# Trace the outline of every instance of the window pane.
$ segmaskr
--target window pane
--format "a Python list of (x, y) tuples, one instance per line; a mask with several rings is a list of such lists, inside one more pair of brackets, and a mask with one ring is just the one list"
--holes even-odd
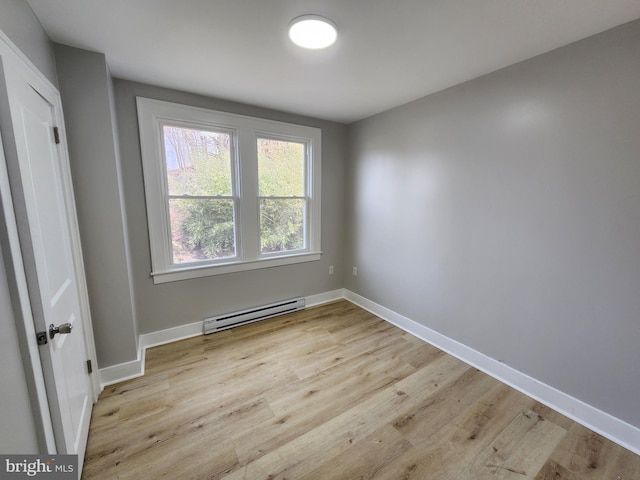
[(175, 264), (232, 257), (235, 256), (235, 237), (233, 203), (232, 199), (169, 199), (173, 263)]
[(270, 139), (259, 138), (257, 142), (258, 156), (259, 196), (305, 196), (304, 184), (305, 145), (300, 143)]
[(163, 129), (168, 188), (169, 195), (231, 195), (231, 136), (227, 133), (199, 130), (164, 125)]
[(302, 199), (275, 199), (263, 198), (260, 202), (260, 228), (261, 254), (301, 249), (304, 248), (304, 216), (306, 200)]

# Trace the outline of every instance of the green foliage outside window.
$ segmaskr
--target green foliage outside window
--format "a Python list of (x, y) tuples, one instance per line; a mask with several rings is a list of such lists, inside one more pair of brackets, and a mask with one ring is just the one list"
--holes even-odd
[[(164, 133), (169, 196), (178, 196), (169, 200), (173, 258), (173, 263), (184, 263), (209, 259), (217, 259), (236, 256), (234, 206), (232, 195), (231, 150), (231, 137), (228, 133), (210, 132), (165, 126)], [(305, 175), (304, 144), (270, 139), (257, 139), (258, 157), (260, 232), (260, 249), (262, 253), (296, 250), (304, 247), (304, 226), (306, 205), (304, 181)]]
[[(267, 253), (300, 249), (304, 248), (304, 225), (305, 201), (302, 197), (305, 193), (304, 182), (305, 169), (304, 152), (304, 144), (285, 141), (260, 138), (257, 143), (258, 154), (259, 189), (260, 201), (260, 229), (261, 253)], [(269, 198), (271, 196), (280, 198)]]
[(201, 131), (176, 127), (164, 127), (165, 149), (167, 168), (168, 192), (170, 196), (181, 196), (169, 199), (170, 211), (173, 258), (174, 263), (183, 263), (209, 259), (231, 257), (235, 255), (235, 235), (232, 193), (231, 158), (231, 136), (226, 133)]

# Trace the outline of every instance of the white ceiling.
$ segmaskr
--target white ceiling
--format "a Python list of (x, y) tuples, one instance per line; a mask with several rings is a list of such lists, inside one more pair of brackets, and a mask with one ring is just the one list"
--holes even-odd
[[(105, 53), (113, 76), (330, 120), (351, 122), (578, 40), (640, 17), (640, 0), (27, 0), (53, 41)], [(304, 51), (289, 42), (286, 35), (287, 26), (294, 17), (310, 13), (326, 16), (339, 26), (338, 42), (327, 51)]]

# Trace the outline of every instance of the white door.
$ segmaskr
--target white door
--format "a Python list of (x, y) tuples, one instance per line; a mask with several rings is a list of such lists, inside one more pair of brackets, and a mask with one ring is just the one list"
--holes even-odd
[[(62, 155), (54, 134), (54, 106), (37, 92), (29, 83), (19, 76), (6, 73), (7, 84), (19, 174), (14, 170), (11, 183), (31, 305), (36, 332), (47, 332), (47, 343), (39, 348), (53, 426), (57, 453), (78, 454), (81, 467), (84, 455), (93, 401), (93, 388), (87, 365), (88, 355), (83, 328), (88, 319), (83, 318), (89, 311), (82, 306), (81, 296), (84, 291), (79, 283), (77, 257), (74, 253), (74, 242), (68, 188), (68, 172), (65, 167), (66, 156)], [(60, 327), (69, 323), (72, 332), (65, 334), (59, 333), (50, 339), (49, 326)]]

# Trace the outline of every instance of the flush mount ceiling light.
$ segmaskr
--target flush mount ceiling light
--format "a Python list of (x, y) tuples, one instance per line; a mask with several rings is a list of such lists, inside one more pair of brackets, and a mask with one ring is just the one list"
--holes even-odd
[(337, 27), (331, 20), (317, 15), (304, 15), (294, 19), (289, 26), (289, 38), (298, 46), (309, 49), (322, 49), (330, 46), (337, 40)]

